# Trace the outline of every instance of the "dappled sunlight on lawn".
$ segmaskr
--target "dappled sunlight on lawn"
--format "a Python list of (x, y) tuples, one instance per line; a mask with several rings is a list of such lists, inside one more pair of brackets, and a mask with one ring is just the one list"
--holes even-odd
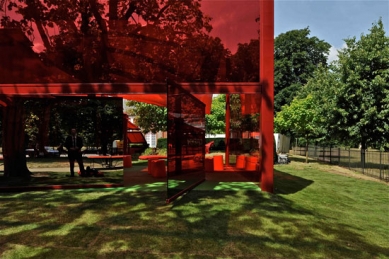
[[(165, 204), (166, 192), (157, 190), (164, 188), (162, 182), (125, 188), (44, 191), (24, 193), (5, 193), (0, 195), (1, 204), (0, 243), (7, 244), (0, 248), (1, 258), (15, 258), (19, 252), (15, 249), (20, 248), (23, 253), (38, 258), (97, 258), (101, 257), (114, 258), (126, 256), (137, 257), (178, 257), (266, 258), (270, 255), (281, 258), (377, 258), (389, 254), (389, 249), (386, 245), (387, 215), (382, 208), (388, 204), (388, 199), (384, 195), (387, 186), (373, 182), (368, 182), (370, 194), (363, 191), (365, 182), (308, 168), (297, 171), (285, 166), (276, 170), (275, 178), (276, 194), (262, 193), (256, 184), (218, 182), (219, 189), (195, 189), (187, 193), (170, 204)], [(245, 189), (245, 186), (255, 186), (255, 189)], [(338, 192), (329, 192), (330, 188), (338, 189)], [(375, 202), (365, 203), (365, 198)], [(358, 211), (366, 211), (367, 215)]]

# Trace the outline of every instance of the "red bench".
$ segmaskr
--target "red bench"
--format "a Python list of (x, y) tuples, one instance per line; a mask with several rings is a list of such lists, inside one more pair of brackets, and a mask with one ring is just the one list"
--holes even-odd
[(148, 168), (149, 170), (149, 174), (153, 175), (152, 176), (157, 178), (166, 177), (166, 168), (165, 161), (163, 160), (151, 160), (147, 163), (149, 164)]

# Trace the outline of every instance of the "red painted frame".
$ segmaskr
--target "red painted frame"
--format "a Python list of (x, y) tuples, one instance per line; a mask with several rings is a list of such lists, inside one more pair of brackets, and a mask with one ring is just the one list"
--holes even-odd
[[(228, 82), (212, 83), (184, 83), (180, 84), (183, 88), (188, 90), (192, 93), (261, 93), (261, 111), (260, 123), (262, 152), (261, 175), (261, 190), (268, 192), (273, 192), (273, 145), (274, 139), (273, 135), (274, 97), (274, 0), (260, 0), (260, 83), (232, 83)], [(58, 95), (87, 96), (95, 97), (102, 96), (112, 96), (130, 93), (144, 94), (165, 93), (165, 83), (155, 84), (145, 84), (141, 83), (129, 84), (109, 84), (99, 83), (91, 84), (66, 83), (62, 84), (2, 84), (0, 90), (0, 95), (15, 96), (47, 97)], [(1, 105), (7, 105), (5, 101), (0, 101)]]
[(273, 181), (274, 175), (273, 165), (274, 133), (274, 0), (261, 0), (260, 3), (260, 77), (262, 89), (262, 93), (260, 121), (262, 152), (261, 175), (261, 189), (264, 191), (273, 193), (274, 189), (274, 185)]

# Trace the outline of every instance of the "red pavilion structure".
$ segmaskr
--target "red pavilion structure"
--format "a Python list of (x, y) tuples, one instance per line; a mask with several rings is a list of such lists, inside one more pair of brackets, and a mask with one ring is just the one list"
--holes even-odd
[[(16, 73), (14, 76), (23, 78), (28, 73), (35, 73), (35, 80), (9, 81), (5, 80), (8, 74), (1, 75), (4, 79), (0, 85), (0, 104), (7, 107), (7, 97), (29, 97), (52, 98), (56, 96), (71, 96), (97, 98), (110, 96), (146, 102), (168, 107), (168, 138), (167, 171), (168, 197), (169, 201), (204, 181), (205, 159), (205, 114), (209, 112), (213, 94), (227, 94), (227, 104), (232, 93), (241, 95), (242, 114), (259, 113), (259, 131), (253, 135), (258, 142), (261, 159), (255, 168), (261, 189), (266, 192), (273, 192), (273, 155), (274, 77), (274, 0), (259, 0), (260, 6), (259, 38), (260, 54), (259, 82), (193, 82), (176, 82), (172, 80), (154, 83), (81, 83), (52, 68), (49, 72), (41, 65), (31, 52), (27, 51), (30, 56), (28, 63), (20, 64), (20, 60), (16, 60), (10, 55), (11, 64), (2, 64), (3, 68), (11, 68), (8, 73)], [(226, 114), (226, 148), (225, 165), (229, 165), (229, 139), (231, 135), (229, 124), (230, 118), (230, 113), (228, 108)], [(22, 35), (15, 33), (16, 43), (28, 48), (32, 48)], [(10, 38), (3, 37), (1, 45), (14, 44)], [(170, 179), (175, 181), (175, 186), (170, 188)], [(123, 132), (127, 132), (126, 123)], [(48, 78), (43, 83), (42, 78)], [(191, 160), (186, 159), (190, 154)], [(30, 72), (26, 70), (33, 67)], [(50, 78), (55, 74), (56, 78)], [(36, 65), (42, 67), (37, 69)]]

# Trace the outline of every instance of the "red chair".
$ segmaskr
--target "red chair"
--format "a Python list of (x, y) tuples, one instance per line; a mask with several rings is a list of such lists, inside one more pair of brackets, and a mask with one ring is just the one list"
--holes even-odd
[(212, 141), (208, 143), (205, 145), (205, 153), (208, 154), (210, 153), (210, 149), (212, 145), (213, 146), (214, 145), (214, 141)]

